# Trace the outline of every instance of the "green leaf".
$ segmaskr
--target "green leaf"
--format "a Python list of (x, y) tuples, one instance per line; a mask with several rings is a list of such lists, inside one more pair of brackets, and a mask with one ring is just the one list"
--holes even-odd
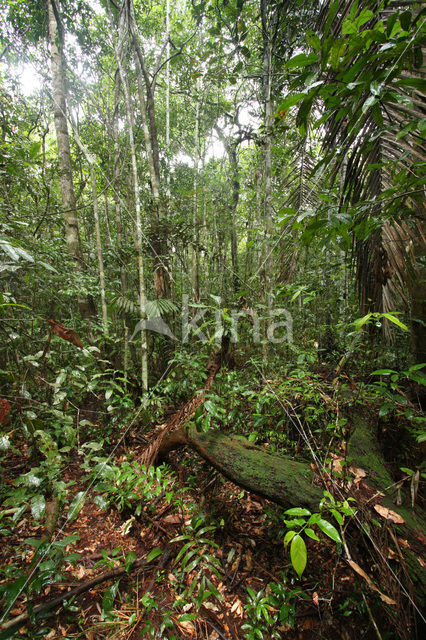
[(341, 513), (338, 511), (334, 509), (331, 509), (331, 512), (338, 523), (339, 525), (343, 525), (344, 523), (344, 519)]
[(86, 492), (82, 491), (77, 493), (72, 502), (69, 508), (68, 515), (68, 521), (70, 522), (76, 519), (84, 504), (85, 498), (85, 493)]
[(308, 510), (304, 508), (296, 507), (298, 508), (291, 508), (285, 511), (284, 513), (288, 515), (297, 516), (310, 516), (311, 514), (312, 513)]
[(150, 562), (159, 556), (163, 553), (163, 550), (160, 548), (155, 548), (149, 553), (146, 560), (148, 564)]
[(290, 553), (291, 564), (300, 578), (306, 566), (307, 560), (307, 551), (305, 543), (302, 537), (298, 534), (296, 534), (291, 542)]
[(296, 532), (295, 530), (291, 530), (286, 533), (286, 534), (283, 541), (285, 547), (287, 547), (288, 544), (293, 538), (296, 534)]
[(319, 541), (319, 539), (314, 530), (310, 528), (306, 528), (305, 530), (305, 534), (312, 539)]
[(354, 325), (356, 330), (358, 330), (363, 326), (371, 319), (372, 315), (372, 313), (369, 313), (364, 316), (364, 317), (356, 319), (352, 324)]
[(387, 312), (382, 314), (383, 318), (384, 317), (399, 327), (406, 331), (408, 331), (408, 327), (397, 318), (394, 314)]
[(317, 524), (317, 525), (321, 530), (324, 533), (329, 537), (336, 542), (341, 543), (341, 538), (337, 530), (332, 524), (327, 521), (323, 519), (321, 519)]
[(45, 499), (43, 495), (37, 495), (32, 498), (31, 505), (31, 509), (33, 517), (37, 520), (41, 518), (45, 511), (46, 504)]
[(4, 593), (5, 597), (5, 607), (6, 611), (5, 615), (1, 619), (2, 621), (9, 611), (9, 609), (13, 607), (15, 601), (19, 596), (22, 591), (23, 591), (27, 581), (27, 576), (21, 576), (11, 584), (7, 585), (6, 589)]
[(371, 373), (371, 375), (388, 375), (397, 373), (396, 371), (389, 369), (379, 369), (381, 370), (377, 370)]
[(300, 53), (295, 56), (288, 61), (285, 66), (286, 69), (294, 69), (305, 68), (303, 67), (316, 63), (320, 57), (314, 53), (304, 54), (306, 53)]
[(400, 19), (401, 25), (404, 31), (408, 31), (410, 27), (411, 23), (412, 17), (411, 11), (407, 10), (408, 11), (404, 11), (400, 16)]
[(111, 610), (113, 606), (115, 598), (117, 593), (120, 580), (109, 587), (104, 594), (102, 602), (102, 607), (103, 611), (107, 612)]
[(108, 507), (108, 502), (103, 496), (99, 495), (96, 495), (94, 499), (94, 503), (102, 510), (106, 510)]
[(133, 565), (137, 558), (137, 557), (134, 551), (130, 551), (127, 555), (125, 559), (125, 569), (128, 573), (130, 569)]
[(425, 367), (426, 365), (426, 363), (419, 363), (414, 365), (409, 368), (409, 372), (416, 371), (421, 369)]
[(365, 114), (367, 110), (377, 103), (377, 99), (375, 96), (371, 95), (365, 100), (365, 101), (362, 106), (362, 113)]
[(279, 106), (275, 115), (279, 116), (282, 111), (285, 111), (291, 107), (297, 104), (306, 97), (306, 93), (297, 93), (287, 97)]
[(39, 153), (41, 148), (42, 144), (41, 142), (34, 142), (31, 146), (29, 153), (30, 160), (34, 160)]

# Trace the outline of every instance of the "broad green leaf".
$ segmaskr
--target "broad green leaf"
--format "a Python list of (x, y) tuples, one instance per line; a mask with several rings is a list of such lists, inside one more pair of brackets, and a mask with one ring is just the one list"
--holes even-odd
[(306, 97), (306, 93), (297, 93), (295, 94), (287, 97), (279, 106), (275, 115), (279, 117), (283, 110), (284, 111), (297, 104)]
[(130, 551), (127, 555), (125, 559), (125, 570), (128, 572), (133, 565), (137, 558), (137, 557), (134, 551)]
[(331, 509), (331, 512), (338, 523), (339, 525), (343, 525), (344, 523), (344, 519), (341, 513), (338, 511), (334, 509)]
[(85, 493), (86, 492), (82, 491), (77, 493), (72, 502), (69, 508), (68, 515), (68, 521), (72, 521), (76, 519), (84, 504), (85, 500)]
[(419, 363), (414, 365), (409, 368), (409, 372), (416, 371), (421, 369), (425, 367), (426, 365), (426, 363)]
[(329, 537), (336, 542), (341, 543), (341, 538), (337, 530), (332, 524), (327, 521), (323, 519), (321, 519), (317, 524), (317, 525), (321, 530), (324, 533)]
[(295, 530), (291, 530), (286, 533), (286, 534), (283, 541), (285, 547), (287, 547), (288, 544), (293, 538), (296, 534), (296, 532)]
[(102, 510), (106, 510), (108, 507), (108, 502), (103, 496), (99, 495), (96, 495), (94, 499), (94, 503)]
[(103, 611), (107, 612), (111, 610), (113, 606), (115, 598), (117, 593), (120, 580), (109, 587), (104, 594), (102, 602), (102, 607)]
[(316, 63), (320, 57), (314, 53), (307, 54), (301, 53), (295, 56), (288, 61), (285, 66), (286, 69), (294, 69), (305, 68), (303, 67)]
[(386, 312), (381, 315), (399, 327), (406, 331), (408, 331), (408, 327), (397, 318), (394, 314), (387, 312)]
[(377, 370), (371, 373), (371, 375), (388, 375), (397, 373), (396, 371), (389, 369), (379, 369), (381, 370)]
[(364, 316), (364, 317), (356, 319), (353, 323), (353, 326), (354, 324), (356, 330), (358, 330), (368, 322), (372, 317), (372, 313), (369, 313)]
[(46, 504), (45, 499), (43, 495), (34, 496), (31, 502), (31, 509), (33, 517), (38, 520), (42, 517), (45, 511)]
[[(23, 590), (26, 584), (27, 580), (27, 576), (21, 576), (11, 584), (7, 585), (6, 590), (4, 591), (6, 615), (8, 614), (9, 609), (13, 607), (15, 601)], [(3, 620), (4, 616), (0, 619)]]
[(306, 566), (307, 560), (307, 551), (305, 543), (302, 537), (298, 534), (296, 534), (291, 542), (290, 553), (291, 564), (300, 578)]
[(314, 530), (310, 528), (306, 528), (305, 531), (304, 531), (307, 536), (314, 540), (319, 541), (319, 539)]
[(148, 564), (150, 562), (159, 556), (163, 553), (163, 550), (159, 548), (156, 548), (152, 550), (151, 551), (148, 555), (146, 560)]
[(304, 508), (297, 507), (295, 508), (291, 508), (285, 511), (284, 513), (288, 515), (297, 516), (310, 516), (311, 512), (308, 510)]

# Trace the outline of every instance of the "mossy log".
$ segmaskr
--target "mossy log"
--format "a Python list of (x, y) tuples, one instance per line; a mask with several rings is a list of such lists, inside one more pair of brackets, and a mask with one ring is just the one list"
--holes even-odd
[[(234, 435), (226, 435), (219, 431), (198, 432), (192, 422), (166, 435), (160, 446), (157, 459), (164, 459), (171, 451), (188, 445), (224, 476), (244, 489), (266, 498), (283, 507), (302, 506), (316, 512), (325, 487), (321, 487), (315, 484), (314, 473), (309, 462), (296, 461), (289, 457), (272, 453), (253, 444), (244, 438)], [(377, 498), (368, 505), (372, 508), (380, 503), (400, 514), (406, 522), (402, 525), (396, 525), (383, 521), (384, 527), (388, 524), (395, 529), (396, 535), (408, 541), (408, 547), (401, 550), (410, 577), (417, 607), (421, 609), (426, 603), (425, 597), (426, 575), (418, 558), (424, 540), (422, 514), (416, 513), (411, 509), (394, 505), (392, 492), (386, 493), (387, 488), (396, 489), (387, 470), (374, 433), (358, 418), (347, 450), (357, 467), (361, 467), (367, 472), (366, 483), (373, 491), (377, 490)], [(377, 513), (373, 512), (376, 519), (380, 518)]]
[(309, 464), (295, 461), (288, 457), (278, 455), (254, 445), (242, 437), (224, 434), (218, 431), (198, 432), (193, 424), (186, 428), (183, 427), (171, 433), (163, 440), (159, 453), (159, 459), (163, 458), (171, 451), (185, 445), (189, 446), (227, 478), (243, 488), (269, 499), (277, 504), (285, 507), (302, 505), (315, 510), (322, 496), (322, 490), (313, 484), (314, 476)]

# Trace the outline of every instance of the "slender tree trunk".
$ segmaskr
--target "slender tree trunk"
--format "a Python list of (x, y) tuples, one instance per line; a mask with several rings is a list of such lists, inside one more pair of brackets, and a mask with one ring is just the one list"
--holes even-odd
[(194, 140), (194, 168), (193, 191), (193, 241), (191, 247), (191, 280), (192, 290), (195, 296), (196, 300), (200, 299), (199, 267), (198, 246), (198, 200), (197, 196), (198, 182), (199, 158), (199, 112), (198, 85), (197, 88), (197, 95), (195, 119)]
[[(154, 93), (153, 85), (148, 74), (144, 55), (141, 45), (134, 17), (133, 2), (130, 0), (127, 18), (132, 38), (132, 46), (135, 53), (138, 76), (138, 87), (148, 164), (153, 205), (153, 217), (151, 225), (152, 230), (151, 237), (151, 248), (153, 253), (154, 269), (154, 287), (157, 300), (168, 296), (169, 278), (166, 263), (168, 259), (165, 238), (161, 222), (165, 215), (163, 204), (161, 198), (161, 180), (158, 135), (156, 121)], [(145, 96), (142, 84), (142, 78), (145, 89)]]
[[(123, 39), (122, 32), (122, 23), (119, 26), (119, 42), (118, 46), (114, 36), (114, 48), (122, 87), (125, 99), (127, 126), (128, 124), (128, 129), (134, 192), (136, 221), (136, 234), (137, 256), (139, 287), (139, 310), (141, 341), (141, 384), (143, 392), (148, 389), (148, 365), (147, 342), (146, 319), (146, 299), (143, 257), (142, 228), (138, 173), (137, 171), (136, 152), (133, 133), (132, 108), (129, 90), (127, 84), (127, 78), (123, 67), (121, 55), (121, 47)], [(109, 0), (107, 0), (107, 4), (111, 25), (112, 33), (115, 29), (111, 15)]]
[(166, 56), (166, 106), (165, 139), (168, 169), (167, 172), (167, 197), (170, 198), (170, 173), (169, 168), (170, 138), (170, 59), (170, 0), (166, 0), (166, 31), (167, 35)]
[(91, 184), (91, 193), (93, 204), (93, 211), (95, 228), (96, 248), (100, 285), (100, 289), (102, 316), (102, 321), (104, 333), (108, 336), (108, 317), (106, 301), (105, 282), (105, 278), (103, 258), (99, 212), (98, 197), (96, 179), (93, 160), (89, 153), (81, 141), (74, 127), (74, 138), (77, 145), (87, 161), (89, 168)]
[(232, 198), (230, 224), (231, 226), (230, 232), (231, 242), (231, 260), (233, 275), (233, 283), (234, 293), (238, 293), (240, 280), (239, 278), (238, 247), (236, 225), (236, 217), (239, 200), (240, 190), (240, 184), (238, 170), (238, 162), (237, 151), (235, 145), (227, 144), (227, 150), (230, 164), (232, 189)]
[[(271, 254), (272, 248), (271, 244), (272, 228), (272, 135), (271, 131), (272, 115), (271, 87), (272, 73), (272, 47), (270, 39), (269, 29), (265, 19), (264, 34), (264, 48), (263, 71), (264, 93), (264, 122), (265, 130), (264, 153), (264, 220), (266, 236), (264, 259), (265, 278), (264, 283), (266, 292), (270, 294), (272, 278), (272, 258)], [(261, 4), (265, 4), (263, 0)]]
[[(67, 112), (64, 76), (63, 49), (63, 41), (62, 26), (59, 21), (55, 0), (49, 0), (48, 5), (49, 33), (52, 80), (52, 93), (54, 108), (54, 120), (57, 140), (60, 187), (65, 227), (65, 235), (69, 254), (79, 272), (84, 270), (84, 263), (76, 207), (76, 201), (73, 182), (70, 145), (67, 123)], [(78, 304), (82, 317), (87, 320), (95, 315), (95, 310), (93, 304), (86, 296), (78, 294)]]
[(102, 318), (103, 328), (106, 335), (108, 335), (108, 316), (106, 300), (105, 281), (104, 265), (103, 260), (100, 223), (96, 179), (95, 171), (92, 163), (89, 164), (90, 170), (91, 184), (93, 204), (93, 209), (95, 226), (96, 240), (97, 256), (99, 272)]

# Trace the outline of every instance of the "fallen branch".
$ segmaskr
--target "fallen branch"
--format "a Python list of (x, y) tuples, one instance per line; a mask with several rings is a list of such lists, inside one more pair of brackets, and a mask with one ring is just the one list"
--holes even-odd
[(207, 379), (203, 389), (199, 392), (180, 409), (172, 415), (167, 424), (159, 433), (145, 450), (141, 457), (140, 462), (148, 467), (152, 465), (157, 458), (163, 439), (171, 432), (180, 429), (191, 417), (197, 409), (203, 405), (207, 393), (211, 388), (215, 377), (219, 371), (226, 357), (230, 340), (228, 336), (222, 336), (222, 342), (221, 349), (212, 359), (207, 366)]
[[(79, 584), (69, 591), (45, 603), (34, 608), (31, 617), (41, 613), (45, 613), (52, 609), (58, 605), (62, 605), (65, 601), (87, 591), (96, 586), (110, 579), (116, 578), (134, 571), (136, 569), (144, 568), (147, 564), (146, 559), (139, 559), (127, 571), (125, 567), (117, 568), (104, 573), (82, 584)], [(0, 625), (0, 640), (5, 640), (9, 638), (14, 629), (21, 627), (30, 620), (30, 615), (26, 613), (18, 616)], [(164, 565), (170, 554), (170, 549), (167, 547), (163, 553), (166, 557), (163, 562)], [(53, 613), (48, 614), (53, 616)]]

